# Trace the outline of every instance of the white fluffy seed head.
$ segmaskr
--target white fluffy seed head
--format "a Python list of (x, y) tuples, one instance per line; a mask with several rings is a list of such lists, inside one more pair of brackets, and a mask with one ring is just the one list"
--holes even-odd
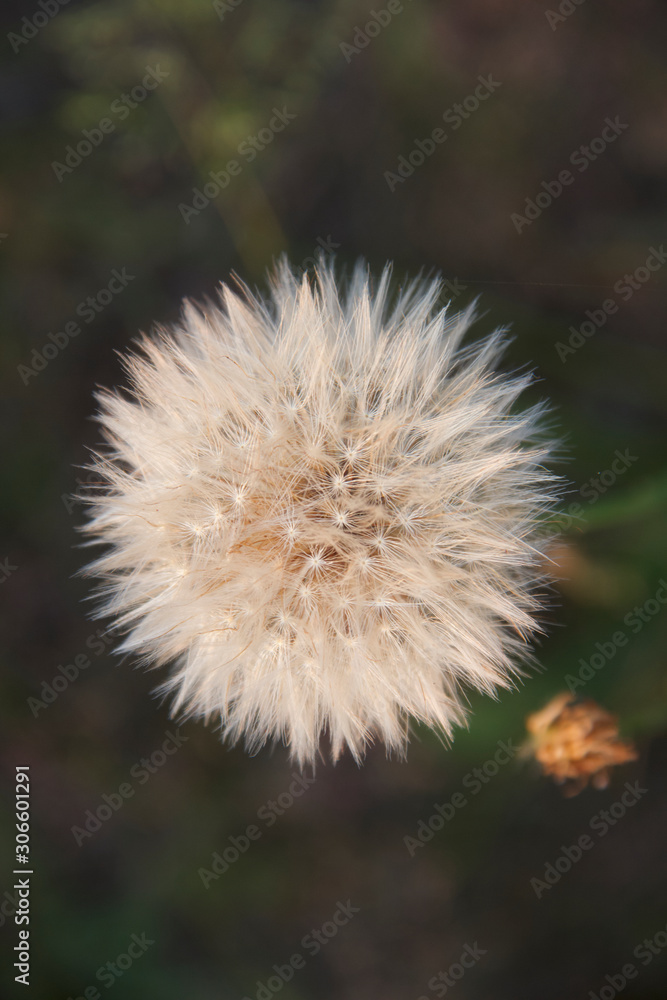
[(340, 294), (331, 265), (321, 261), (313, 285), (279, 263), (267, 301), (223, 286), (220, 307), (186, 307), (180, 327), (142, 340), (141, 351), (126, 358), (131, 393), (100, 393), (100, 418), (108, 447), (92, 463), (106, 486), (90, 498), (92, 513), (85, 530), (107, 549), (88, 569), (102, 578), (103, 608), (125, 635), (121, 650), (141, 653), (150, 665), (176, 662), (165, 689), (176, 692), (175, 708), (220, 721), (224, 735), (256, 748), (270, 738), (282, 738), (300, 764), (315, 760), (323, 730), (328, 730), (334, 759), (347, 744), (358, 760), (373, 737), (403, 753), (411, 717), (448, 735), (464, 718), (462, 690), (468, 685), (490, 694), (510, 684), (535, 629), (544, 564), (545, 514), (553, 504), (555, 477), (544, 470), (540, 406), (515, 414), (512, 405), (531, 378), (493, 373), (504, 344), (500, 332), (469, 348), (460, 347), (473, 314), (438, 311), (439, 282), (412, 282), (391, 301), (389, 267), (374, 290), (363, 266), (358, 264), (345, 292)]

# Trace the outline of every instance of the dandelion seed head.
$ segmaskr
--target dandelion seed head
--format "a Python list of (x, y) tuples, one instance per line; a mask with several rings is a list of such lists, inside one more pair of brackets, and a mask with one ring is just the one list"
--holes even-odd
[(412, 718), (449, 735), (464, 719), (464, 687), (492, 694), (510, 685), (530, 652), (526, 641), (537, 630), (555, 479), (547, 470), (541, 405), (516, 412), (515, 403), (530, 377), (496, 373), (504, 342), (500, 333), (462, 348), (474, 312), (453, 313), (437, 309), (438, 281), (408, 283), (391, 299), (389, 267), (375, 287), (361, 264), (341, 292), (331, 265), (321, 261), (313, 284), (279, 263), (266, 300), (223, 286), (220, 304), (200, 311), (188, 304), (179, 327), (144, 338), (141, 351), (127, 357), (130, 393), (100, 393), (100, 420), (107, 445), (91, 465), (106, 487), (90, 497), (89, 536), (106, 547), (88, 571), (102, 579), (102, 613), (111, 616), (124, 638), (121, 648), (153, 664), (174, 664), (163, 688), (174, 693), (174, 709), (219, 721), (224, 736), (256, 748), (269, 739), (283, 739), (299, 763), (313, 762), (326, 729), (334, 758), (347, 746), (358, 760), (374, 738), (403, 754)]

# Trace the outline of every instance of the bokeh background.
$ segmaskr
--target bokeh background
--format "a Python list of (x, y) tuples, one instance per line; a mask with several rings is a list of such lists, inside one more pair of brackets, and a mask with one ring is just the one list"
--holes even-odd
[[(450, 989), (459, 1000), (566, 1000), (598, 994), (629, 960), (640, 970), (622, 991), (627, 1000), (665, 1000), (667, 949), (643, 967), (632, 950), (667, 926), (664, 855), (667, 751), (666, 609), (648, 614), (635, 634), (622, 620), (656, 594), (667, 571), (665, 466), (667, 266), (637, 278), (630, 296), (613, 287), (640, 268), (667, 235), (667, 11), (657, 0), (548, 5), (514, 0), (402, 0), (388, 19), (384, 2), (276, 0), (104, 0), (94, 3), (4, 0), (0, 43), (4, 145), (0, 173), (4, 412), (2, 469), (3, 769), (7, 794), (0, 837), (4, 994), (66, 1000), (94, 987), (126, 999), (213, 1000), (265, 996), (259, 988), (298, 951), (307, 962), (279, 992), (283, 1000), (408, 1000), (445, 994), (428, 982), (476, 944), (486, 954)], [(77, 546), (83, 507), (73, 499), (89, 447), (96, 443), (93, 389), (122, 379), (118, 357), (140, 330), (177, 318), (182, 297), (203, 298), (234, 270), (254, 285), (282, 251), (304, 268), (320, 247), (347, 266), (363, 254), (375, 270), (393, 258), (397, 275), (441, 271), (454, 309), (480, 296), (479, 334), (511, 324), (509, 367), (533, 365), (539, 378), (533, 395), (552, 399), (569, 487), (563, 505), (579, 504), (579, 518), (565, 517), (557, 557), (560, 578), (538, 655), (541, 668), (496, 703), (471, 696), (471, 724), (448, 749), (427, 731), (416, 730), (407, 762), (388, 760), (377, 747), (361, 769), (348, 759), (318, 766), (315, 783), (269, 827), (256, 814), (290, 788), (293, 770), (281, 746), (251, 758), (196, 722), (181, 726), (182, 746), (140, 784), (136, 765), (157, 752), (178, 722), (152, 693), (157, 679), (114, 657), (96, 638), (86, 582), (74, 576), (87, 557)], [(630, 637), (583, 691), (620, 716), (621, 731), (638, 743), (639, 761), (617, 771), (609, 789), (567, 798), (527, 760), (509, 762), (412, 858), (403, 841), (496, 752), (498, 740), (523, 742), (525, 715), (541, 707), (619, 627)], [(28, 763), (33, 781), (32, 987), (12, 983), (13, 767)], [(649, 790), (540, 900), (529, 883), (620, 796), (628, 780)], [(200, 872), (252, 823), (262, 829), (260, 838), (205, 889)], [(448, 137), (393, 191), (384, 176), (440, 126)], [(314, 956), (300, 942), (349, 899), (359, 912)], [(136, 793), (78, 845), (72, 830), (129, 780)], [(532, 222), (517, 227), (511, 218), (569, 166), (574, 179)], [(563, 360), (557, 347), (609, 298), (619, 309)], [(490, 75), (501, 85), (455, 128), (442, 117)], [(153, 942), (120, 978), (95, 979), (99, 969), (125, 952), (134, 933)], [(207, 205), (190, 214), (195, 192), (235, 158), (243, 167)], [(246, 141), (268, 127), (276, 108), (293, 116), (251, 160)], [(601, 135), (607, 117), (628, 126), (598, 154), (575, 153)], [(114, 124), (78, 163), (66, 154), (107, 117)], [(52, 683), (82, 653), (90, 661), (73, 681)], [(164, 78), (144, 99), (133, 88), (154, 68)], [(114, 270), (133, 276), (117, 295), (104, 294)], [(609, 473), (618, 450), (633, 457), (622, 474)], [(61, 333), (73, 320), (81, 332), (64, 345)], [(90, 295), (98, 307), (88, 322), (80, 309)]]

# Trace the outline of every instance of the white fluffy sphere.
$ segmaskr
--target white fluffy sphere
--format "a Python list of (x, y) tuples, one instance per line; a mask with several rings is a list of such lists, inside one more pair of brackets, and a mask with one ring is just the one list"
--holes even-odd
[(314, 761), (323, 729), (328, 731), (334, 758), (347, 745), (358, 759), (374, 737), (403, 752), (411, 716), (448, 734), (464, 717), (462, 692), (466, 685), (491, 694), (510, 683), (536, 624), (537, 588), (543, 579), (544, 515), (552, 504), (555, 477), (544, 471), (539, 406), (515, 414), (511, 407), (531, 377), (493, 373), (504, 343), (500, 332), (470, 347), (461, 346), (472, 312), (450, 315), (436, 306), (440, 283), (414, 281), (391, 300), (389, 267), (374, 289), (360, 264), (342, 294), (330, 265), (320, 262), (314, 284), (278, 265), (267, 301), (223, 286), (220, 307), (186, 308), (180, 327), (143, 339), (141, 351), (126, 358), (132, 392), (100, 394), (101, 420), (108, 446), (93, 463), (105, 486), (90, 499), (92, 514), (86, 530), (107, 548), (89, 570), (103, 578), (104, 608), (125, 635), (121, 650), (139, 652), (150, 665), (176, 663), (164, 687), (176, 692), (175, 708), (220, 721), (224, 736), (258, 747), (269, 738), (283, 738), (299, 763)]

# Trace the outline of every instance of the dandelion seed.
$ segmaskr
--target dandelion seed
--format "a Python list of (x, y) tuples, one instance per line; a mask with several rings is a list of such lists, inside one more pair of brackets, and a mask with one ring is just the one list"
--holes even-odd
[(126, 358), (132, 394), (102, 393), (98, 399), (107, 448), (91, 465), (105, 486), (91, 496), (88, 534), (107, 549), (88, 571), (103, 578), (103, 607), (125, 634), (121, 649), (142, 655), (146, 663), (176, 665), (163, 688), (176, 693), (174, 708), (220, 722), (224, 736), (255, 748), (272, 738), (282, 738), (300, 763), (312, 762), (327, 729), (334, 758), (347, 746), (359, 760), (370, 740), (381, 739), (392, 751), (405, 752), (411, 717), (449, 735), (464, 719), (464, 685), (489, 693), (510, 685), (529, 653), (526, 640), (537, 628), (549, 514), (555, 493), (555, 477), (546, 472), (541, 406), (515, 413), (512, 407), (531, 377), (494, 373), (504, 345), (501, 333), (461, 348), (474, 314), (438, 311), (439, 282), (408, 283), (391, 303), (389, 267), (374, 289), (362, 265), (357, 267), (346, 292), (340, 292), (331, 266), (321, 262), (314, 285), (295, 276), (284, 261), (277, 267), (267, 301), (223, 287), (220, 306), (200, 311), (188, 304), (180, 327), (143, 340), (142, 349)]

